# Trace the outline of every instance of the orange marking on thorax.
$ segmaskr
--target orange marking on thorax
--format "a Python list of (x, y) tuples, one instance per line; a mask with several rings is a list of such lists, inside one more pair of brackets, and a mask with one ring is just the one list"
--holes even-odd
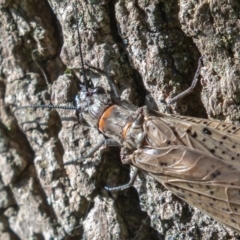
[[(110, 117), (114, 107), (114, 105), (112, 106), (105, 110), (105, 111), (102, 115), (98, 123), (98, 129), (103, 133), (104, 133), (104, 129), (105, 129), (106, 122), (105, 120), (109, 117)], [(122, 131), (123, 138), (125, 138), (128, 130), (132, 122), (128, 122), (130, 123), (127, 123), (124, 127)]]
[(129, 128), (132, 122), (128, 122), (124, 127), (122, 132), (123, 138), (125, 138), (127, 133), (127, 131)]
[(114, 105), (110, 107), (109, 107), (103, 114), (100, 119), (98, 125), (99, 130), (104, 133), (104, 132), (105, 122), (106, 124), (105, 119), (106, 119), (110, 116), (113, 109)]

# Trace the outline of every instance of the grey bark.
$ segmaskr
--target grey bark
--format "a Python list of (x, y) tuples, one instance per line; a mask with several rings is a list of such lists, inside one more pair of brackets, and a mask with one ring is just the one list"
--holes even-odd
[[(80, 21), (81, 44), (85, 61), (112, 74), (120, 92), (121, 98), (140, 106), (146, 103), (163, 111), (162, 101), (166, 101), (190, 86), (196, 69), (199, 56), (203, 56), (203, 67), (201, 71), (201, 82), (195, 92), (172, 106), (174, 113), (179, 114), (239, 122), (240, 58), (240, 4), (238, 0), (198, 1), (173, 0), (169, 1), (93, 1), (79, 0), (77, 7), (74, 1), (46, 0), (0, 0), (0, 97), (1, 102), (0, 119), (0, 235), (2, 239), (162, 239), (201, 239), (237, 239), (237, 234), (214, 221), (194, 208), (181, 201), (147, 175), (141, 173), (133, 187), (122, 192), (107, 193), (103, 186), (121, 185), (129, 180), (129, 167), (121, 165), (118, 149), (112, 148), (99, 150), (93, 157), (74, 165), (63, 166), (64, 162), (74, 159), (87, 152), (102, 139), (102, 135), (95, 129), (78, 124), (74, 112), (36, 109), (22, 109), (14, 112), (15, 107), (32, 104), (69, 103), (78, 91), (76, 79), (80, 67), (76, 28), (76, 21)], [(87, 74), (95, 84), (109, 89), (106, 77), (87, 68)], [(41, 71), (32, 58), (32, 52), (35, 48), (35, 57), (51, 83), (47, 85)], [(76, 7), (78, 12), (78, 19), (73, 15)]]

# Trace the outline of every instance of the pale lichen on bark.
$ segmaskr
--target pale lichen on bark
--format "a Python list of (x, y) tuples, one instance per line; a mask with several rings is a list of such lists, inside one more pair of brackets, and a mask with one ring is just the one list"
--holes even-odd
[[(225, 228), (172, 195), (151, 178), (141, 174), (134, 187), (122, 192), (109, 194), (104, 190), (104, 186), (120, 185), (129, 179), (129, 170), (127, 166), (121, 166), (117, 148), (96, 153), (94, 157), (76, 165), (62, 166), (63, 162), (74, 159), (92, 148), (102, 137), (98, 130), (77, 124), (74, 112), (68, 111), (56, 111), (25, 109), (13, 112), (14, 106), (42, 103), (46, 104), (70, 102), (77, 92), (77, 85), (74, 74), (66, 74), (80, 68), (76, 34), (76, 21), (80, 22), (80, 30), (84, 60), (112, 74), (123, 98), (139, 106), (144, 105), (146, 95), (154, 99), (154, 105), (161, 109), (161, 103), (190, 86), (196, 68), (199, 55), (203, 56), (204, 66), (201, 71), (201, 86), (191, 95), (174, 105), (173, 109), (175, 113), (200, 117), (209, 117), (239, 122), (239, 49), (240, 5), (237, 0), (221, 1), (89, 1), (79, 0), (76, 7), (75, 1), (49, 1), (11, 0), (1, 2), (0, 8), (1, 58), (0, 94), (1, 98), (0, 127), (0, 162), (1, 166), (0, 177), (0, 218), (2, 239), (35, 239), (135, 239), (162, 239), (164, 235), (173, 239), (236, 239), (237, 235), (232, 231)], [(45, 71), (52, 85), (51, 96), (40, 69), (35, 64), (31, 55), (34, 49), (38, 49), (37, 60)], [(94, 84), (108, 88), (106, 78), (100, 74), (87, 69), (87, 75), (92, 78)], [(73, 11), (77, 7), (78, 20)]]

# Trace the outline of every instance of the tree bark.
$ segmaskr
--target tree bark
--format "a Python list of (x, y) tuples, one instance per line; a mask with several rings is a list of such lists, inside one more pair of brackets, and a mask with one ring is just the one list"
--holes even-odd
[[(161, 239), (170, 236), (174, 239), (237, 239), (238, 235), (177, 198), (150, 177), (141, 172), (133, 187), (123, 191), (110, 193), (105, 190), (103, 186), (116, 186), (126, 183), (129, 179), (129, 167), (121, 164), (118, 148), (103, 149), (90, 158), (76, 164), (64, 166), (64, 162), (72, 160), (84, 155), (103, 138), (98, 130), (78, 123), (74, 112), (65, 110), (21, 109), (15, 111), (16, 107), (33, 104), (64, 104), (71, 102), (78, 91), (77, 77), (79, 77), (80, 61), (76, 26), (78, 21), (84, 62), (105, 70), (113, 76), (122, 98), (138, 106), (146, 104), (163, 111), (164, 107), (163, 103), (190, 86), (196, 69), (199, 57), (203, 56), (203, 66), (201, 70), (201, 81), (194, 93), (173, 105), (172, 110), (176, 114), (238, 122), (240, 117), (239, 111), (240, 69), (240, 4), (238, 0), (198, 1), (171, 0), (133, 1), (96, 1), (76, 0), (61, 1), (53, 0), (1, 0), (0, 5), (0, 53), (0, 102), (0, 166), (0, 233), (1, 239)], [(107, 79), (100, 73), (86, 67), (86, 73), (95, 86), (101, 86), (109, 90)], [(49, 84), (47, 84), (41, 69), (45, 71)]]

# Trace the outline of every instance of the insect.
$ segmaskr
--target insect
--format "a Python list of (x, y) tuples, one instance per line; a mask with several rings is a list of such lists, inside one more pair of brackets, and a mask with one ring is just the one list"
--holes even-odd
[[(97, 127), (105, 136), (115, 140), (114, 144), (122, 146), (121, 153), (121, 159), (124, 164), (130, 164), (145, 171), (180, 198), (197, 207), (212, 217), (239, 232), (240, 232), (240, 218), (238, 213), (240, 210), (240, 174), (239, 170), (240, 142), (240, 127), (236, 125), (223, 123), (209, 120), (163, 114), (143, 107), (136, 110), (123, 103), (118, 99), (119, 102), (114, 102), (102, 87), (96, 87), (92, 89), (83, 88), (81, 92), (75, 97), (75, 107), (80, 121), (84, 120), (93, 126)], [(122, 190), (133, 184), (133, 178), (130, 183), (124, 186), (113, 188), (105, 188), (110, 191)], [(107, 141), (105, 139), (102, 144)]]
[[(180, 198), (204, 211), (212, 217), (239, 232), (240, 232), (240, 218), (238, 213), (240, 210), (240, 174), (239, 169), (240, 143), (240, 126), (202, 119), (182, 117), (172, 115), (168, 115), (153, 111), (145, 107), (136, 110), (120, 102), (115, 104), (101, 86), (87, 91), (84, 89), (76, 98), (76, 108), (80, 118), (86, 119), (90, 124), (96, 127), (106, 136), (114, 140), (122, 146), (121, 153), (121, 158), (123, 163), (132, 165), (143, 170), (165, 186)], [(130, 186), (134, 178), (127, 185), (114, 188), (107, 188), (107, 190), (122, 190)]]
[[(181, 198), (183, 198), (189, 202), (193, 201), (196, 206), (208, 212), (216, 217), (213, 207), (215, 200), (219, 205), (221, 210), (221, 199), (214, 197), (217, 191), (217, 187), (223, 189), (222, 185), (214, 185), (214, 181), (218, 181), (222, 174), (218, 167), (224, 169), (230, 158), (229, 167), (238, 167), (234, 161), (237, 159), (238, 139), (237, 134), (238, 127), (231, 129), (234, 126), (211, 121), (165, 115), (151, 111), (145, 108), (135, 111), (127, 106), (122, 106), (121, 102), (115, 103), (105, 91), (101, 88), (94, 88), (89, 91), (87, 89), (82, 91), (80, 95), (75, 99), (75, 109), (78, 110), (80, 122), (84, 119), (88, 122), (96, 126), (97, 122), (96, 117), (100, 117), (100, 125), (97, 126), (106, 136), (114, 138), (124, 146), (122, 153), (122, 158), (125, 163), (131, 163), (137, 167), (141, 168), (149, 173), (168, 188)], [(216, 218), (234, 229), (239, 230), (235, 223), (229, 222), (235, 220), (237, 215), (231, 213), (233, 207), (229, 204), (234, 196), (226, 195), (225, 203), (229, 205), (227, 209), (226, 205), (221, 217)], [(208, 182), (202, 183), (208, 175), (207, 174), (200, 176), (196, 174), (200, 172), (199, 167), (208, 168), (209, 162), (203, 165), (200, 162), (200, 156), (215, 163), (215, 168), (209, 170), (210, 173)], [(122, 131), (111, 125), (112, 120), (117, 121), (118, 112), (120, 116), (118, 123), (126, 127), (122, 136)], [(224, 189), (229, 192), (233, 189), (237, 189), (237, 184), (233, 187), (230, 182), (230, 186), (226, 185)], [(186, 173), (186, 177), (181, 182), (178, 177), (182, 176), (184, 171), (183, 166), (187, 166)], [(177, 166), (174, 173), (174, 169), (170, 170), (168, 157), (172, 159), (172, 165)], [(221, 158), (227, 162), (224, 166), (219, 166), (222, 162)], [(184, 164), (178, 167), (174, 161)], [(231, 177), (235, 170), (229, 169)], [(187, 165), (182, 159), (181, 163), (181, 158), (187, 160)], [(88, 115), (94, 111), (96, 115)], [(199, 176), (199, 179), (194, 179), (194, 176)], [(155, 133), (155, 129), (162, 130)], [(192, 168), (198, 164), (199, 168)], [(202, 199), (197, 198), (200, 193)], [(196, 205), (196, 199), (200, 200)], [(211, 202), (207, 207), (207, 201)], [(106, 124), (106, 120), (110, 122)], [(162, 131), (166, 131), (164, 135)], [(203, 206), (203, 201), (206, 206)], [(159, 165), (155, 162), (158, 161)]]

